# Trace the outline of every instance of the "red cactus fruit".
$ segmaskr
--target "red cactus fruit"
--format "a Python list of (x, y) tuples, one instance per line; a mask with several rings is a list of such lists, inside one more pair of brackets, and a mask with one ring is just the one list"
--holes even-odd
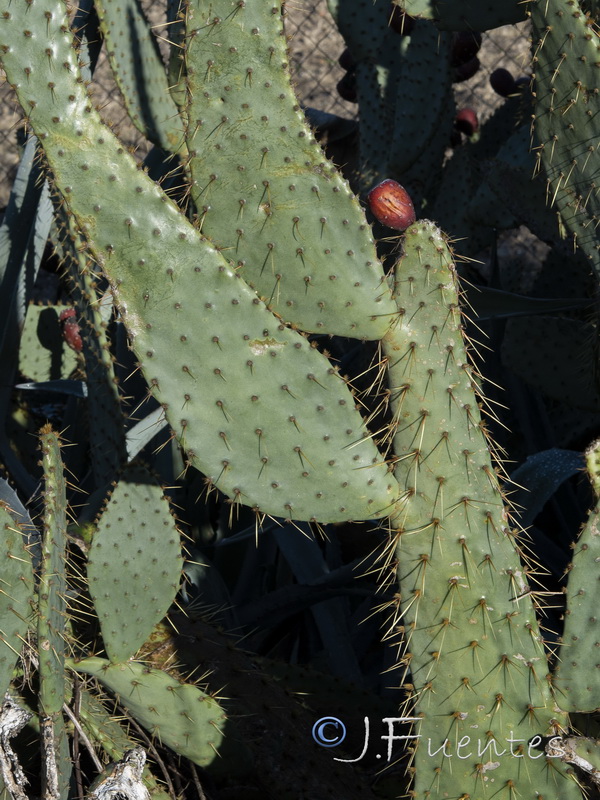
[(415, 25), (415, 19), (404, 12), (398, 6), (391, 2), (388, 26), (397, 33), (403, 35), (410, 35)]
[(453, 41), (451, 53), (451, 66), (457, 67), (467, 63), (476, 56), (480, 49), (482, 42), (482, 38), (480, 32), (463, 31), (455, 34)]
[(82, 351), (83, 345), (80, 333), (80, 327), (76, 319), (76, 312), (74, 308), (67, 308), (60, 313), (59, 320), (62, 326), (62, 332), (63, 338), (69, 347), (78, 353)]
[(491, 87), (493, 88), (496, 93), (503, 97), (507, 97), (512, 94), (518, 91), (512, 74), (507, 70), (503, 68), (498, 68), (492, 72), (489, 79)]
[(61, 324), (72, 318), (76, 317), (76, 309), (72, 308), (67, 308), (62, 311), (59, 316), (59, 321)]
[(470, 79), (476, 74), (480, 67), (479, 57), (475, 56), (472, 59), (454, 68), (452, 83), (459, 83)]
[(472, 136), (479, 128), (479, 124), (477, 114), (473, 109), (466, 107), (458, 111), (455, 117), (454, 124), (455, 128), (468, 136)]
[(416, 217), (412, 201), (407, 191), (398, 183), (391, 179), (386, 179), (379, 184), (370, 191), (367, 198), (371, 212), (380, 223), (396, 230), (403, 231), (416, 221)]

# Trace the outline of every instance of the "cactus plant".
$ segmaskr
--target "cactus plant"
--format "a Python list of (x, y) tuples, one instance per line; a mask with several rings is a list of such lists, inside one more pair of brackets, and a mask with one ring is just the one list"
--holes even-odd
[[(0, 408), (15, 426), (30, 430), (39, 416), (60, 416), (63, 449), (47, 423), (42, 428), (43, 466), (15, 467), (16, 434), (0, 434), (0, 452), (23, 491), (44, 476), (46, 490), (39, 502), (41, 543), (22, 534), (12, 509), (2, 508), (6, 550), (0, 608), (2, 678), (43, 735), (44, 795), (70, 797), (68, 778), (84, 782), (65, 750), (67, 735), (124, 762), (140, 780), (145, 754), (96, 697), (102, 685), (159, 759), (167, 749), (221, 779), (233, 797), (258, 764), (257, 788), (283, 797), (326, 796), (338, 777), (321, 752), (312, 765), (296, 765), (292, 787), (278, 775), (286, 761), (284, 734), (302, 750), (292, 719), (307, 721), (295, 698), (272, 687), (267, 665), (228, 640), (208, 665), (196, 651), (201, 631), (222, 643), (209, 614), (245, 628), (247, 647), (281, 657), (310, 659), (381, 694), (414, 728), (403, 756), (403, 775), (391, 772), (392, 792), (419, 798), (570, 800), (582, 794), (567, 765), (580, 763), (594, 779), (594, 746), (576, 734), (567, 712), (594, 712), (597, 677), (580, 680), (581, 665), (593, 665), (580, 634), (588, 624), (596, 511), (592, 512), (570, 569), (565, 632), (535, 594), (535, 538), (515, 530), (505, 474), (488, 428), (499, 430), (496, 415), (483, 422), (480, 408), (492, 409), (495, 391), (473, 364), (458, 268), (448, 235), (468, 236), (467, 253), (495, 243), (493, 224), (507, 229), (524, 222), (553, 243), (567, 229), (595, 270), (598, 250), (595, 231), (593, 75), (598, 44), (590, 10), (557, 0), (525, 4), (401, 3), (417, 20), (398, 36), (387, 1), (329, 3), (352, 54), (360, 112), (357, 196), (319, 147), (292, 88), (281, 8), (236, 0), (169, 2), (174, 43), (166, 70), (137, 0), (95, 3), (111, 64), (137, 128), (157, 145), (142, 168), (99, 117), (86, 87), (89, 75), (62, 0), (0, 0), (0, 59), (33, 133), (18, 187), (0, 233), (0, 262), (7, 284), (2, 339), (9, 383), (17, 366), (39, 361), (44, 336), (20, 325), (32, 294), (27, 268), (50, 232), (81, 337), (67, 354), (88, 394), (89, 435), (76, 422), (85, 392), (74, 393), (66, 371), (25, 369), (30, 382), (0, 389)], [(455, 111), (452, 31), (481, 30), (520, 18), (529, 8), (534, 26), (534, 89), (509, 98), (489, 122), (447, 159)], [(482, 292), (497, 337), (500, 317), (544, 311), (572, 317), (538, 319), (541, 340), (560, 334), (580, 355), (598, 320), (582, 319), (579, 290), (561, 285), (557, 255), (546, 260), (543, 279), (560, 286), (551, 299)], [(376, 236), (361, 203), (375, 183), (399, 179), (418, 211), (403, 237)], [(525, 369), (540, 402), (533, 413), (522, 383), (515, 386), (513, 416), (529, 445), (547, 421), (553, 388)], [(382, 548), (380, 599), (397, 653), (376, 642), (373, 578), (367, 573), (349, 587), (343, 579)], [(88, 2), (78, 12), (76, 27), (92, 42), (96, 36)], [(36, 208), (33, 149), (50, 186)], [(214, 754), (230, 745), (238, 770), (224, 778)], [(270, 726), (281, 733), (268, 755), (250, 757)], [(347, 798), (369, 794), (358, 771), (342, 783)], [(502, 357), (485, 368), (517, 367), (506, 330)], [(206, 619), (187, 625), (173, 609), (185, 604)], [(42, 403), (49, 379), (62, 399), (55, 411)], [(533, 116), (541, 178), (531, 180), (536, 163), (528, 134)], [(579, 256), (573, 258), (573, 283), (587, 292)], [(40, 758), (24, 745), (23, 760), (33, 774)], [(546, 613), (560, 664), (542, 634)], [(235, 698), (216, 701), (225, 675)], [(165, 192), (173, 168), (185, 190)], [(591, 374), (597, 349), (589, 345), (584, 369)], [(125, 464), (134, 449), (151, 467)], [(181, 531), (190, 539), (188, 563), (184, 568)], [(381, 685), (385, 669), (393, 676), (394, 690)], [(557, 204), (561, 223), (544, 205), (548, 199)], [(585, 408), (600, 412), (592, 389)], [(58, 224), (49, 230), (49, 196)], [(147, 769), (145, 786), (161, 791)], [(471, 202), (456, 203), (457, 185)], [(565, 36), (574, 52), (560, 56)], [(74, 473), (78, 495), (64, 478)], [(216, 665), (215, 676), (194, 674)]]

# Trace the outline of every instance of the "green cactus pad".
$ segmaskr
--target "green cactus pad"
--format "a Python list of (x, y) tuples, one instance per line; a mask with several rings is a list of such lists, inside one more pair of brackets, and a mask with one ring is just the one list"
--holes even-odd
[(30, 553), (26, 550), (24, 537), (4, 504), (0, 504), (0, 663), (0, 693), (2, 697), (8, 689), (14, 667), (18, 659), (24, 638), (30, 624), (31, 604), (33, 597), (33, 572)]
[(48, 716), (60, 714), (65, 700), (65, 676), (64, 667), (66, 640), (66, 622), (67, 618), (65, 560), (67, 517), (66, 484), (60, 450), (59, 436), (47, 425), (41, 431), (40, 442), (44, 475), (44, 525), (40, 582), (38, 589), (38, 621), (37, 625), (40, 681), (40, 714)]
[(104, 659), (93, 657), (77, 662), (69, 662), (69, 666), (76, 671), (92, 675), (114, 694), (129, 713), (159, 741), (181, 755), (204, 767), (212, 762), (222, 741), (225, 716), (217, 702), (194, 685), (182, 684), (164, 672), (146, 667), (137, 661), (114, 666)]
[(392, 405), (397, 430), (394, 438), (395, 474), (405, 494), (396, 516), (391, 521), (393, 554), (402, 598), (390, 602), (390, 635), (403, 633), (406, 649), (403, 661), (413, 687), (413, 715), (421, 718), (416, 729), (414, 798), (484, 798), (514, 788), (515, 796), (528, 800), (562, 800), (579, 796), (577, 786), (549, 767), (540, 745), (559, 721), (545, 676), (548, 668), (525, 570), (514, 547), (510, 522), (479, 408), (478, 376), (467, 355), (455, 268), (447, 240), (433, 223), (423, 220), (408, 228), (403, 241), (404, 253), (396, 265), (395, 278), (400, 318), (383, 343), (389, 368)]
[(538, 145), (537, 152), (548, 180), (548, 203), (559, 210), (565, 227), (576, 243), (586, 255), (596, 273), (600, 276), (600, 245), (598, 241), (598, 226), (600, 222), (600, 197), (597, 184), (600, 132), (598, 63), (600, 58), (600, 44), (597, 31), (575, 0), (549, 0), (530, 4), (533, 33), (532, 50), (535, 68), (534, 82), (535, 110), (534, 130)]
[(210, 4), (195, 2), (188, 3), (186, 66), (189, 95), (187, 144), (191, 155), (192, 193), (204, 232), (216, 243), (232, 266), (283, 319), (305, 330), (377, 340), (389, 329), (394, 308), (365, 215), (348, 185), (324, 155), (307, 124), (291, 86), (279, 4), (219, 0)]
[(520, 22), (526, 20), (526, 3), (521, 0), (481, 0), (475, 3), (470, 0), (393, 0), (411, 16), (432, 19), (441, 30), (460, 31), (484, 31), (501, 26)]
[(31, 381), (39, 382), (67, 378), (74, 370), (77, 364), (75, 352), (69, 348), (62, 335), (59, 319), (60, 314), (68, 306), (45, 306), (29, 304), (27, 311), (19, 351), (19, 371)]
[(557, 701), (560, 707), (567, 711), (591, 712), (600, 708), (600, 697), (598, 691), (600, 676), (600, 618), (598, 614), (598, 590), (600, 579), (600, 510), (597, 506), (592, 510), (577, 542), (568, 576), (567, 593), (567, 608), (555, 684), (557, 689)]
[(183, 129), (175, 102), (172, 97), (165, 67), (160, 54), (156, 39), (142, 10), (139, 0), (95, 0), (94, 4), (97, 11), (113, 74), (124, 99), (130, 118), (138, 130), (154, 143), (171, 152), (178, 152), (183, 142)]
[[(125, 752), (135, 747), (138, 743), (128, 735), (124, 728), (105, 708), (101, 701), (82, 684), (79, 688), (80, 696), (80, 702), (78, 711), (80, 721), (88, 737), (94, 744), (99, 745), (111, 760), (115, 762), (122, 758)], [(147, 763), (144, 768), (143, 781), (153, 800), (169, 800), (170, 796), (159, 784), (150, 771)]]
[(591, 444), (585, 453), (585, 459), (588, 476), (592, 484), (596, 497), (600, 500), (600, 440), (597, 440)]
[[(312, 348), (307, 340), (272, 314), (213, 246), (200, 236), (178, 209), (139, 168), (94, 111), (78, 71), (77, 58), (66, 24), (63, 5), (57, 0), (35, 0), (25, 6), (1, 0), (0, 51), (4, 67), (41, 141), (56, 184), (110, 282), (143, 372), (190, 461), (235, 502), (252, 506), (259, 512), (304, 520), (332, 521), (384, 517), (397, 495), (397, 485), (367, 432), (348, 388), (327, 359)], [(48, 83), (47, 37), (52, 38), (52, 80)], [(15, 46), (25, 36), (28, 48)]]
[(179, 534), (162, 489), (147, 471), (141, 468), (128, 468), (116, 486), (100, 518), (89, 552), (87, 572), (89, 588), (100, 623), (104, 643), (111, 662), (123, 662), (132, 657), (147, 639), (156, 623), (163, 618), (176, 596), (183, 567), (183, 561)]

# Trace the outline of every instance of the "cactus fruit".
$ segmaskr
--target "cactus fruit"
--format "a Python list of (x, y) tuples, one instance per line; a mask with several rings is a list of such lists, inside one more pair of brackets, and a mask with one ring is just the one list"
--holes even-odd
[(370, 210), (376, 219), (384, 225), (399, 231), (403, 231), (415, 221), (416, 217), (413, 204), (410, 196), (404, 187), (392, 179), (386, 179), (371, 190), (367, 197)]
[(65, 341), (69, 347), (77, 353), (81, 352), (83, 348), (83, 344), (79, 324), (76, 318), (76, 312), (74, 308), (70, 308), (62, 311), (59, 317), (59, 321), (62, 326), (62, 334)]
[(507, 97), (515, 93), (517, 89), (513, 75), (506, 68), (497, 68), (490, 74), (489, 81), (492, 88), (497, 94), (503, 97)]
[(453, 83), (461, 83), (471, 79), (479, 70), (481, 65), (478, 56), (474, 56), (470, 60), (455, 67), (453, 71), (452, 80)]
[(454, 124), (456, 129), (470, 137), (479, 130), (479, 124), (476, 112), (470, 108), (463, 108), (458, 111), (455, 117)]

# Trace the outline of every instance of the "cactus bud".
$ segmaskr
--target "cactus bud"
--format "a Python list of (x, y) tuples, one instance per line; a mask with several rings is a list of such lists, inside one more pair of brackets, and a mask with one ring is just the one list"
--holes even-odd
[(388, 227), (398, 230), (403, 231), (416, 221), (416, 217), (412, 201), (407, 191), (398, 183), (391, 179), (386, 179), (371, 190), (367, 197), (370, 209), (377, 220)]

